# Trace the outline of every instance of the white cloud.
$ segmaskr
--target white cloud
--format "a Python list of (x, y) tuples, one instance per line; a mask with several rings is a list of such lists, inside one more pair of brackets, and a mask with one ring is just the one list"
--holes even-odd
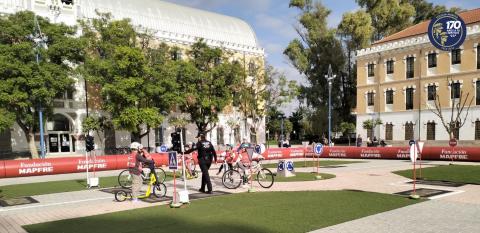
[(297, 36), (296, 32), (293, 27), (293, 25), (290, 21), (281, 19), (267, 14), (262, 13), (260, 14), (255, 15), (256, 25), (259, 25), (258, 26), (273, 32), (284, 37), (291, 38), (295, 37)]

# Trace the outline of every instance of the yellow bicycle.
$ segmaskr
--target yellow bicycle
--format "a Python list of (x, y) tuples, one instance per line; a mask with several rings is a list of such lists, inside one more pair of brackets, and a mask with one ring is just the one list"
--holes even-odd
[[(157, 181), (154, 174), (150, 172), (150, 179), (148, 184), (148, 188), (145, 194), (138, 197), (137, 198), (141, 199), (150, 197), (152, 193), (155, 197), (160, 198), (165, 196), (167, 191), (165, 184), (158, 182)], [(127, 190), (121, 189), (123, 190), (117, 190), (115, 193), (115, 198), (118, 202), (122, 202), (128, 199), (133, 199), (131, 190)]]

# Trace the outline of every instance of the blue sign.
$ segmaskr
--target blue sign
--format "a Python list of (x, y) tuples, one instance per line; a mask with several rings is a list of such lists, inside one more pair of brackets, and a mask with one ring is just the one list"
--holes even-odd
[(259, 154), (261, 154), (261, 149), (260, 145), (256, 145), (255, 148), (255, 152)]
[(409, 141), (409, 145), (412, 146), (410, 145), (415, 145), (416, 143), (416, 141), (412, 139), (412, 140)]
[(428, 27), (428, 34), (430, 42), (437, 48), (441, 50), (448, 51), (459, 48), (465, 40), (467, 32), (466, 25), (462, 18), (457, 15), (453, 13), (442, 13), (432, 18)]
[(288, 171), (293, 171), (294, 169), (294, 165), (292, 161), (288, 161), (286, 165)]
[(168, 153), (168, 163), (169, 169), (176, 170), (178, 168), (177, 157), (177, 152), (175, 151), (171, 151), (169, 152)]
[(167, 152), (168, 149), (166, 145), (162, 145), (161, 147), (160, 145), (160, 152)]
[(279, 161), (278, 166), (278, 171), (283, 171), (284, 169), (284, 164), (285, 166), (284, 161)]
[(320, 143), (319, 143), (315, 145), (314, 149), (314, 153), (318, 155), (321, 155), (323, 151), (323, 145)]

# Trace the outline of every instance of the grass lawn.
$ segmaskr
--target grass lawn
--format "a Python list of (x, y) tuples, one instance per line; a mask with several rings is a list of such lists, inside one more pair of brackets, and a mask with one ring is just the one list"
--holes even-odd
[[(16, 185), (0, 186), (0, 198), (8, 198), (26, 196), (38, 195), (55, 193), (75, 191), (86, 190), (86, 179), (78, 179), (76, 180), (69, 180), (55, 181), (35, 183), (21, 184)], [(119, 186), (117, 176), (112, 176), (108, 177), (99, 177), (99, 184), (101, 188), (112, 187)], [(166, 172), (166, 180), (172, 180), (172, 172)]]
[(165, 205), (138, 209), (94, 216), (23, 226), (29, 233), (44, 233), (59, 232), (78, 233), (82, 232), (95, 233), (113, 232), (117, 233), (138, 232), (146, 233), (169, 232), (193, 232), (198, 233), (205, 232), (212, 233), (216, 232), (243, 233), (285, 232), (287, 233), (306, 232), (394, 209), (419, 202), (407, 198), (391, 195), (366, 192), (352, 191), (304, 191), (300, 192), (267, 192), (234, 194), (193, 201), (187, 208), (172, 209)]
[[(432, 167), (426, 168), (422, 168), (422, 178), (428, 180), (457, 182), (461, 183), (480, 184), (480, 166), (476, 165), (443, 165), (441, 166)], [(412, 179), (413, 177), (413, 170), (404, 170), (400, 171), (396, 171), (393, 173)], [(416, 176), (419, 178), (420, 174), (418, 167), (416, 171)]]
[[(275, 182), (289, 182), (308, 181), (313, 181), (317, 180), (316, 178), (317, 174), (316, 173), (304, 172), (295, 172), (296, 176), (290, 177), (285, 177), (275, 176)], [(319, 174), (322, 178), (322, 180), (326, 179), (330, 179), (335, 177), (335, 175), (331, 174), (323, 173), (319, 173)]]
[[(320, 167), (325, 166), (332, 166), (348, 164), (355, 163), (361, 163), (365, 161), (358, 161), (344, 160), (346, 161), (340, 160), (324, 160), (320, 159), (319, 163)], [(299, 161), (295, 161), (294, 163), (294, 167), (296, 168), (309, 167), (316, 167), (317, 165), (317, 161), (313, 161), (311, 160), (309, 161)], [(278, 163), (271, 163), (269, 164), (265, 163), (261, 165), (266, 168), (277, 168)]]

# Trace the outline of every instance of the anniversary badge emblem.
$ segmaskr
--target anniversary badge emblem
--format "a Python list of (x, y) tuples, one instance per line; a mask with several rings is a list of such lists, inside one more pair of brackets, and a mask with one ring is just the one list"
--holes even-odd
[(428, 34), (430, 42), (437, 48), (444, 51), (450, 51), (459, 48), (463, 43), (466, 37), (467, 32), (466, 25), (462, 18), (457, 15), (453, 13), (442, 13), (433, 18), (430, 22), (428, 29)]

